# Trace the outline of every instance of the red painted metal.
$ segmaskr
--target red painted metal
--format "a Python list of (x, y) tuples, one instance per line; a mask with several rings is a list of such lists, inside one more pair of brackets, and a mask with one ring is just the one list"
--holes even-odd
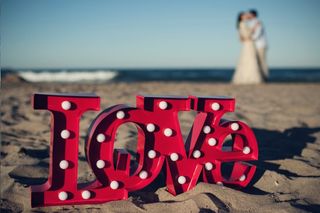
[[(165, 163), (166, 167), (166, 179), (168, 191), (175, 195), (192, 189), (196, 184), (201, 173), (205, 182), (239, 186), (244, 187), (248, 185), (254, 174), (256, 167), (244, 162), (258, 160), (258, 147), (253, 131), (245, 124), (239, 121), (222, 120), (222, 116), (227, 112), (234, 112), (235, 99), (226, 97), (199, 97), (191, 96), (187, 97), (169, 96), (137, 96), (137, 106), (117, 105), (102, 111), (91, 124), (85, 146), (85, 151), (88, 163), (96, 177), (96, 181), (80, 187), (77, 182), (78, 166), (79, 120), (82, 114), (89, 110), (100, 110), (100, 98), (94, 95), (56, 94), (34, 94), (34, 109), (44, 109), (52, 112), (50, 150), (50, 164), (48, 181), (44, 184), (32, 187), (32, 206), (68, 205), (101, 203), (114, 200), (127, 199), (128, 192), (141, 189), (150, 184), (158, 175)], [(114, 150), (115, 135), (119, 126), (128, 122), (136, 124), (138, 131), (137, 156), (138, 166), (134, 174), (130, 174), (130, 154), (123, 150)], [(178, 112), (194, 110), (198, 112), (186, 142), (183, 141), (178, 118)], [(230, 177), (224, 178), (221, 171), (221, 165), (226, 162), (234, 162)], [(223, 142), (228, 135), (232, 135), (233, 144), (230, 151), (222, 150)]]

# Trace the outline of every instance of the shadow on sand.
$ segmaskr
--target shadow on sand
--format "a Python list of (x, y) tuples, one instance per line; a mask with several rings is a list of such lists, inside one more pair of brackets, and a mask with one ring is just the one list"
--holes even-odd
[[(241, 190), (246, 193), (259, 195), (268, 194), (268, 193), (257, 188), (253, 186), (264, 174), (266, 170), (269, 170), (285, 176), (290, 179), (298, 177), (316, 177), (314, 176), (307, 176), (309, 175), (302, 176), (288, 170), (281, 169), (279, 164), (272, 163), (267, 161), (275, 160), (290, 159), (301, 156), (302, 150), (306, 147), (308, 143), (313, 143), (316, 141), (316, 137), (312, 135), (320, 131), (320, 127), (315, 128), (303, 127), (293, 127), (282, 132), (276, 131), (253, 128), (255, 134), (259, 144), (259, 161), (253, 162), (257, 167), (256, 173), (249, 186)], [(314, 211), (320, 209), (320, 205), (302, 205), (294, 202), (290, 204), (299, 209), (307, 211)], [(306, 160), (298, 159), (307, 163), (309, 163)]]
[(258, 168), (253, 183), (260, 179), (266, 169), (267, 170), (274, 171), (280, 174), (284, 175), (289, 178), (298, 177), (311, 177), (309, 176), (301, 176), (297, 174), (287, 170), (280, 169), (278, 164), (274, 164), (266, 161), (274, 160), (291, 159), (295, 156), (301, 156), (301, 152), (307, 145), (307, 143), (313, 143), (316, 141), (316, 137), (313, 136), (314, 133), (320, 132), (320, 127), (316, 128), (300, 127), (293, 127), (295, 128), (286, 129), (284, 132), (252, 128), (255, 134), (258, 141), (259, 149), (259, 160), (254, 163)]

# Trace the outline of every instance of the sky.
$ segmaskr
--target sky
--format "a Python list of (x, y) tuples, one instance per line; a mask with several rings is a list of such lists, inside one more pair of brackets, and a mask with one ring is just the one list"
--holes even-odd
[(239, 12), (253, 8), (258, 10), (260, 19), (265, 27), (269, 43), (268, 60), (270, 67), (320, 67), (320, 1), (314, 0), (198, 0), (93, 0), (1, 0), (1, 66), (15, 68), (171, 68), (175, 67), (186, 68), (218, 68), (222, 67), (231, 68), (235, 67), (239, 56), (241, 47), (236, 28), (236, 17)]

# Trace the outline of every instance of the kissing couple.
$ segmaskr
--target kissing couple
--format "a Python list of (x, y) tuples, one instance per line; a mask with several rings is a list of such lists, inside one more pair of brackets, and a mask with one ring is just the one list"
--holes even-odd
[(232, 79), (232, 83), (237, 84), (258, 84), (266, 81), (269, 75), (266, 59), (267, 41), (266, 37), (265, 30), (262, 23), (258, 18), (258, 12), (255, 10), (250, 10), (246, 12), (240, 12), (237, 19), (237, 27), (242, 47), (238, 64), (235, 72)]

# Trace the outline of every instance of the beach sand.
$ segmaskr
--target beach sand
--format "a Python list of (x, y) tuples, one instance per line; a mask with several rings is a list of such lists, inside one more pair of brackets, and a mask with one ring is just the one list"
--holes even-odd
[[(32, 83), (22, 82), (18, 79), (2, 81), (1, 98), (1, 117), (2, 121), (1, 150), (1, 212), (61, 212), (188, 212), (287, 212), (320, 211), (320, 84), (270, 84), (239, 86), (216, 83), (172, 82), (144, 82), (92, 84)], [(255, 132), (260, 147), (259, 160), (255, 163), (258, 169), (252, 186), (242, 190), (225, 187), (214, 184), (198, 183), (194, 189), (178, 196), (174, 196), (167, 192), (163, 182), (164, 176), (159, 178), (159, 186), (131, 193), (128, 200), (109, 202), (103, 204), (31, 208), (30, 185), (44, 182), (48, 174), (48, 165), (50, 130), (50, 114), (45, 111), (36, 111), (32, 109), (31, 100), (32, 94), (37, 92), (77, 92), (94, 93), (101, 97), (101, 109), (117, 104), (126, 103), (135, 106), (135, 98), (136, 94), (173, 95), (224, 95), (236, 98), (236, 111), (226, 117), (246, 122)], [(119, 132), (117, 147), (124, 147), (128, 149), (134, 149), (136, 128), (126, 124)], [(92, 120), (97, 116), (98, 112), (89, 112), (84, 114), (81, 124), (80, 156), (84, 157), (83, 139)], [(92, 179), (92, 175), (86, 162), (81, 158), (79, 162), (79, 181), (85, 181)], [(194, 113), (183, 113), (180, 118), (183, 133), (185, 137), (194, 119)]]

